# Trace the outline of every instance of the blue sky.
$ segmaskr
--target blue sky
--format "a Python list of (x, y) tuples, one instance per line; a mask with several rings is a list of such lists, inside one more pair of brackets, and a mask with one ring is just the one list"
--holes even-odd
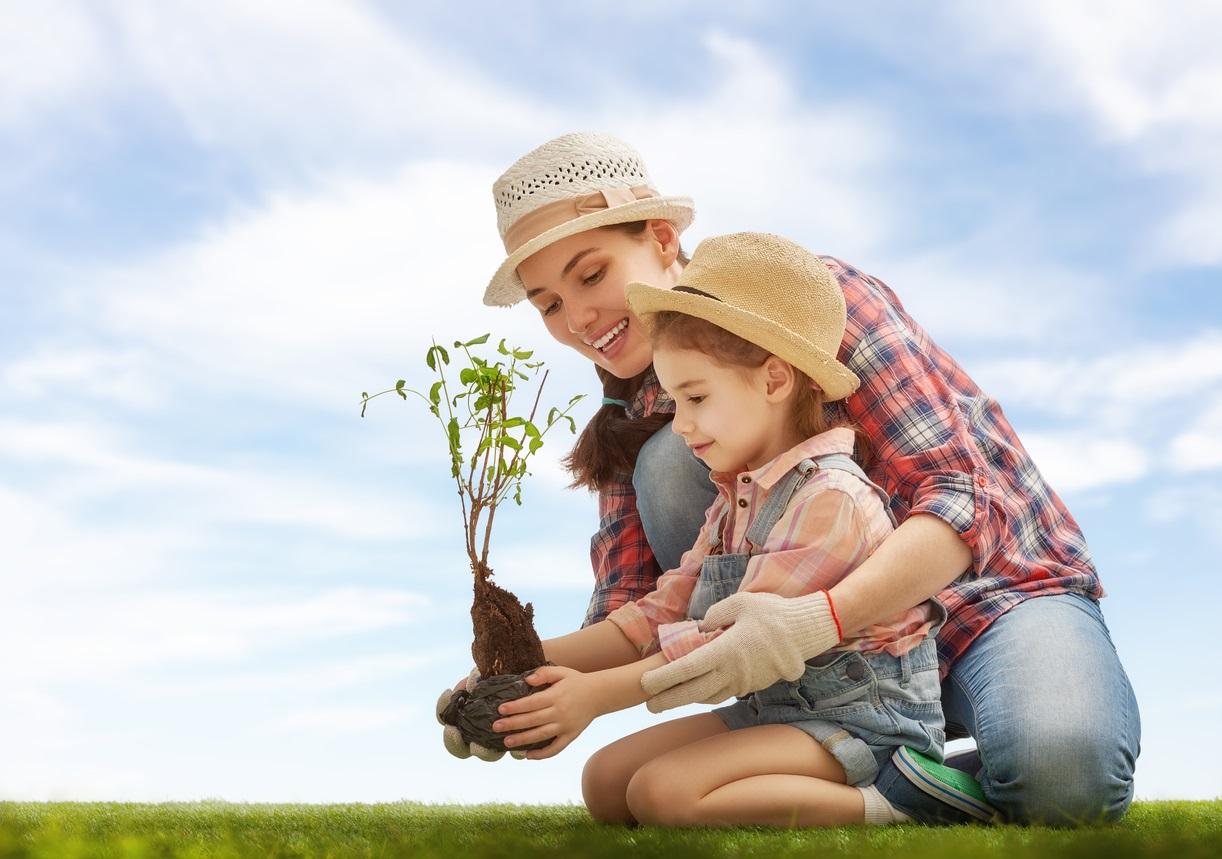
[[(1222, 64), (1215, 49), (1222, 18), (1215, 4), (1177, 3), (1174, 15), (1145, 4), (933, 4), (911, 12), (880, 3), (473, 4), (353, 2), (172, 4), (133, 2), (8, 4), (0, 31), (0, 645), (0, 798), (578, 802), (580, 765), (598, 746), (655, 720), (642, 708), (605, 719), (550, 762), (456, 762), (441, 750), (431, 699), (469, 667), (469, 580), (443, 452), (422, 409), (382, 399), (360, 420), (359, 392), (422, 376), (426, 343), (489, 332), (539, 350), (555, 400), (596, 389), (590, 367), (551, 343), (531, 311), (482, 308), (482, 287), (501, 258), (489, 188), (500, 171), (532, 146), (571, 130), (610, 130), (638, 146), (663, 192), (693, 195), (699, 212), (684, 244), (727, 230), (771, 230), (847, 260), (891, 284), (921, 323), (996, 397), (1084, 529), (1109, 593), (1104, 610), (1141, 702), (1145, 733), (1136, 789), (1142, 798), (1222, 795), (1222, 754), (1197, 729), (1222, 723), (1222, 695), (1201, 680), (1213, 673), (1222, 501)], [(589, 495), (569, 491), (550, 444), (526, 490), (526, 505), (498, 521), (491, 560), (502, 582), (536, 605), (541, 634), (558, 635), (578, 626), (590, 588), (587, 547), (596, 509)]]

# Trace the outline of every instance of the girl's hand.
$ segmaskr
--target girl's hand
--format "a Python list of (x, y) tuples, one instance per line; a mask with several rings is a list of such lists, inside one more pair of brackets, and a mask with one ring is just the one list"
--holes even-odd
[(527, 676), (526, 682), (533, 686), (552, 684), (549, 688), (501, 705), (499, 709), (501, 716), (492, 726), (493, 730), (513, 734), (505, 739), (505, 745), (510, 748), (556, 738), (547, 747), (527, 752), (526, 757), (533, 760), (549, 758), (560, 752), (578, 736), (601, 711), (598, 702), (598, 684), (589, 675), (573, 669), (560, 666), (543, 666)]

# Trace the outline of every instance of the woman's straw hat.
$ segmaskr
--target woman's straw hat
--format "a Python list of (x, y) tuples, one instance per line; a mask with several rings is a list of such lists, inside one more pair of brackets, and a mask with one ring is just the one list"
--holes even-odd
[(670, 220), (681, 233), (694, 218), (694, 204), (689, 197), (661, 196), (654, 188), (641, 156), (629, 145), (607, 134), (578, 133), (565, 135), (540, 146), (518, 160), (494, 183), (493, 193), (498, 215), (498, 228), (508, 255), (486, 288), (483, 301), (487, 305), (508, 306), (525, 298), (525, 288), (515, 270), (530, 255), (561, 239), (593, 228), (647, 219)]
[(634, 314), (648, 326), (647, 316), (661, 311), (675, 311), (704, 319), (765, 349), (803, 371), (824, 391), (828, 400), (838, 400), (851, 394), (860, 383), (856, 375), (835, 359), (845, 331), (846, 307), (843, 292), (824, 263), (817, 257), (788, 239), (764, 233), (737, 233), (704, 239), (698, 246), (672, 290), (635, 282), (626, 286), (627, 303)]

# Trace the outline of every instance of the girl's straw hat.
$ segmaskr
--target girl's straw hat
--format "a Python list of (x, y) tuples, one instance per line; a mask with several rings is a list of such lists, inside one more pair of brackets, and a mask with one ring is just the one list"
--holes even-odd
[(637, 282), (627, 284), (627, 303), (635, 315), (648, 325), (647, 315), (670, 310), (704, 319), (765, 349), (803, 371), (824, 391), (828, 400), (838, 400), (851, 394), (859, 384), (857, 376), (836, 359), (847, 321), (844, 294), (824, 263), (804, 248), (782, 237), (761, 233), (737, 233), (704, 239), (697, 247), (673, 289), (660, 288)]
[(483, 300), (486, 305), (508, 306), (525, 298), (525, 288), (517, 274), (516, 267), (532, 254), (563, 238), (598, 227), (647, 219), (669, 219), (681, 233), (694, 218), (694, 204), (689, 197), (662, 196), (655, 190), (641, 156), (629, 145), (607, 134), (577, 133), (553, 139), (520, 158), (494, 183), (493, 193), (498, 215), (498, 228), (508, 255), (487, 286)]

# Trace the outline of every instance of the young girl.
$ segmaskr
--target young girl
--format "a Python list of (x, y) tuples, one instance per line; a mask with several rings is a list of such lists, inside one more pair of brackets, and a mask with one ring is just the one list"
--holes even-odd
[[(587, 673), (560, 666), (540, 668), (529, 680), (552, 687), (505, 706), (519, 715), (500, 718), (494, 729), (520, 732), (507, 745), (556, 737), (552, 745), (527, 756), (547, 757), (566, 747), (596, 716), (643, 702), (642, 673), (691, 652), (719, 635), (712, 607), (740, 589), (789, 597), (826, 591), (866, 558), (893, 530), (884, 492), (869, 481), (853, 457), (855, 433), (850, 427), (826, 425), (823, 406), (854, 391), (859, 380), (834, 358), (846, 324), (844, 296), (820, 259), (779, 236), (743, 233), (704, 240), (672, 290), (633, 283), (626, 290), (630, 308), (650, 329), (654, 369), (676, 406), (672, 429), (710, 469), (718, 493), (698, 537), (677, 568), (661, 576), (653, 592), (612, 612), (607, 619), (574, 635), (605, 641), (610, 624), (628, 645), (613, 650), (628, 664)], [(932, 600), (864, 630), (841, 630), (841, 643), (806, 665), (803, 674), (748, 694), (730, 706), (649, 728), (605, 748), (589, 760), (582, 788), (591, 813), (599, 820), (680, 825), (829, 825), (906, 820), (872, 785), (881, 765), (902, 745), (941, 760), (944, 737), (934, 635), (946, 616)]]

